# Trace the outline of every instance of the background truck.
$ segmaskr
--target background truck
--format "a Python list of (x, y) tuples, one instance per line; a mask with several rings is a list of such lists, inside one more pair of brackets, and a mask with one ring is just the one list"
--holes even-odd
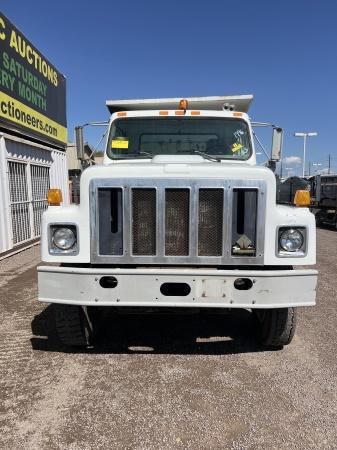
[(337, 174), (327, 174), (325, 175), (317, 175), (309, 178), (310, 188), (311, 193), (312, 211), (315, 215), (317, 225), (326, 225), (335, 227), (337, 229)]
[[(213, 308), (217, 310), (239, 308), (251, 310), (259, 325), (259, 336), (263, 344), (280, 347), (290, 342), (295, 332), (297, 307), (315, 305), (316, 271), (299, 267), (315, 264), (315, 219), (306, 206), (311, 202), (307, 191), (297, 191), (294, 206), (278, 205), (276, 201), (276, 180), (272, 170), (256, 165), (253, 128), (247, 112), (253, 96), (213, 97), (107, 101), (111, 113), (104, 165), (87, 168), (81, 176), (81, 205), (62, 207), (59, 191), (55, 188), (49, 192), (49, 207), (42, 219), (42, 261), (57, 264), (38, 267), (39, 301), (54, 304), (56, 324), (60, 340), (67, 345), (89, 345), (95, 334), (95, 312), (101, 307), (128, 308)], [(283, 131), (274, 125), (270, 167), (274, 167), (280, 156)], [(78, 128), (78, 146), (83, 145), (83, 136)]]

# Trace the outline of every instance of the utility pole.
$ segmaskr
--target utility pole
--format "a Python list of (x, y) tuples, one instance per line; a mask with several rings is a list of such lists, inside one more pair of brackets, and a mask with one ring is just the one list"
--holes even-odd
[(308, 167), (308, 176), (312, 175), (311, 174), (310, 171), (311, 173), (311, 163), (309, 160)]
[(331, 156), (329, 153), (328, 160), (328, 174), (330, 174), (331, 164)]
[(291, 177), (290, 176), (291, 171), (293, 171), (293, 168), (291, 167), (288, 167), (284, 168), (288, 171), (287, 174), (287, 178)]

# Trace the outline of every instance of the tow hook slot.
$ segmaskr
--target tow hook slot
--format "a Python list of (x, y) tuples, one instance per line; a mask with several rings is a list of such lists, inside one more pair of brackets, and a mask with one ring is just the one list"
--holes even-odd
[(248, 290), (252, 288), (253, 284), (252, 280), (248, 278), (239, 278), (234, 281), (234, 287), (238, 290)]
[(101, 276), (99, 283), (101, 287), (109, 289), (114, 288), (118, 285), (118, 281), (115, 277), (111, 276), (103, 276), (102, 278)]
[(160, 288), (160, 291), (163, 296), (185, 296), (189, 295), (191, 291), (191, 287), (186, 283), (173, 283), (169, 282), (171, 283), (163, 283)]

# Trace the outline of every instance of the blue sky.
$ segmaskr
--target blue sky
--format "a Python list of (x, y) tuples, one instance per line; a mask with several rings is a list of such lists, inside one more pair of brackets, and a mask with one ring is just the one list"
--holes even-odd
[[(333, 0), (234, 1), (224, 0), (207, 1), (173, 0), (165, 2), (151, 0), (89, 1), (74, 2), (61, 0), (54, 2), (1, 0), (2, 11), (67, 78), (68, 124), (70, 138), (74, 125), (94, 120), (104, 120), (109, 117), (104, 103), (107, 98), (179, 97), (254, 93), (255, 98), (249, 115), (255, 120), (271, 121), (285, 128), (284, 156), (302, 157), (302, 140), (293, 136), (293, 131), (317, 131), (320, 135), (308, 141), (308, 160), (326, 165), (329, 152), (336, 172), (337, 168), (336, 118), (337, 100), (337, 2)], [(98, 136), (97, 131), (88, 133), (89, 139), (95, 144)], [(300, 169), (289, 160), (285, 166)], [(267, 137), (262, 134), (265, 144), (269, 144)]]

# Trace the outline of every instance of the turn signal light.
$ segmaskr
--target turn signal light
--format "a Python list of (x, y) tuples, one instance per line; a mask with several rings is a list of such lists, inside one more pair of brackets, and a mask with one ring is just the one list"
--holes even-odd
[(59, 189), (49, 189), (47, 198), (49, 206), (61, 206), (59, 205), (63, 202), (62, 191)]
[(297, 190), (294, 197), (294, 204), (299, 207), (302, 206), (309, 206), (310, 204), (310, 192), (306, 190)]

